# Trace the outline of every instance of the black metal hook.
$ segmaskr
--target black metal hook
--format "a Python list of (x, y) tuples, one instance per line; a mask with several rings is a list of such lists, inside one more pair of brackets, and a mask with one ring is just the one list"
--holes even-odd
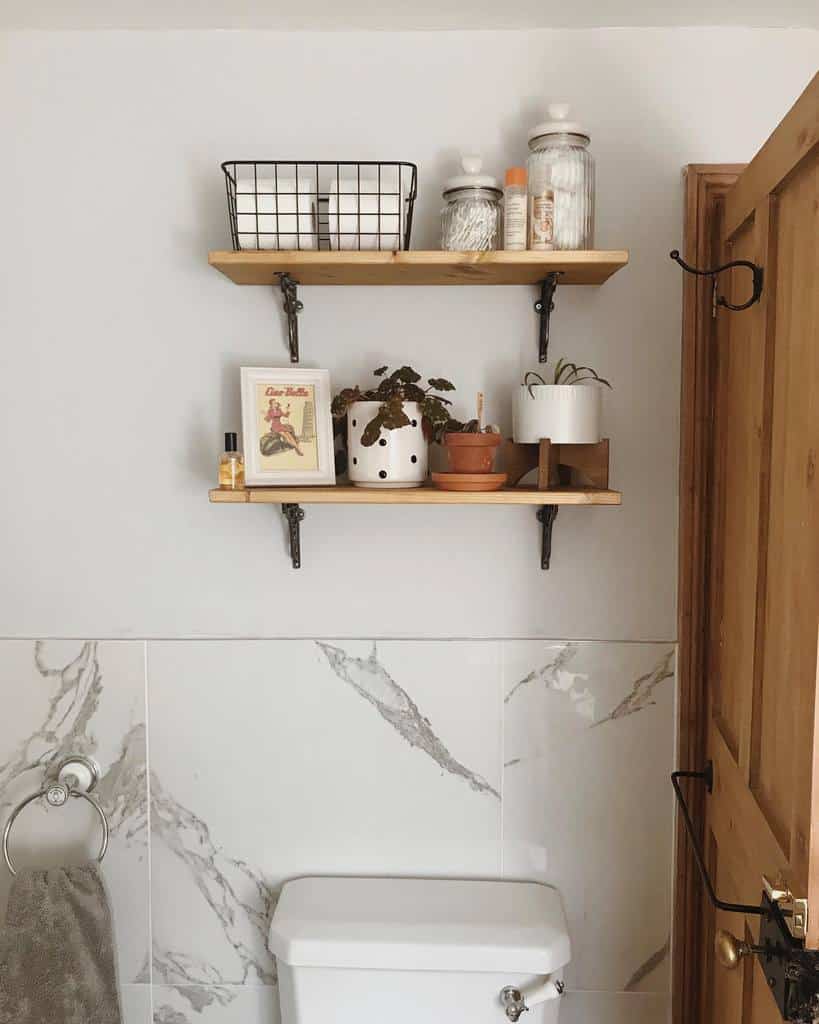
[(715, 304), (732, 311), (740, 311), (748, 308), (759, 301), (762, 293), (764, 276), (763, 268), (749, 260), (734, 260), (713, 269), (699, 269), (691, 266), (682, 259), (678, 250), (672, 250), (669, 257), (680, 265), (682, 269), (689, 273), (699, 276), (711, 277), (716, 288), (716, 279), (719, 274), (732, 268), (739, 267), (751, 269), (753, 277), (753, 289), (751, 297), (744, 303), (736, 305), (728, 302), (724, 296), (719, 296), (716, 300)]

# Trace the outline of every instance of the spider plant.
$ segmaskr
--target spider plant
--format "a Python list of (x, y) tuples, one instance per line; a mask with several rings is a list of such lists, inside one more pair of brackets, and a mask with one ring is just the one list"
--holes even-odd
[(555, 365), (552, 382), (548, 382), (536, 372), (530, 371), (525, 375), (524, 382), (528, 389), (530, 397), (534, 397), (532, 389), (535, 384), (534, 380), (530, 382), (530, 376), (542, 385), (549, 383), (553, 385), (576, 385), (591, 381), (612, 389), (610, 382), (606, 379), (601, 377), (593, 368), (586, 366), (580, 366), (561, 357)]

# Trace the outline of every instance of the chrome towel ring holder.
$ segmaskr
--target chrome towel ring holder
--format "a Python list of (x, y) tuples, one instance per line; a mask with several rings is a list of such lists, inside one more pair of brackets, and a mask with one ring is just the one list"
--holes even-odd
[(110, 831), (106, 814), (98, 801), (90, 793), (99, 781), (100, 773), (99, 768), (93, 760), (82, 755), (73, 755), (63, 760), (58, 766), (56, 779), (47, 780), (41, 789), (22, 800), (12, 812), (4, 828), (2, 839), (2, 852), (5, 863), (12, 876), (18, 874), (9, 850), (9, 840), (13, 826), (18, 817), (27, 806), (41, 798), (45, 799), (50, 806), (57, 807), (65, 805), (70, 797), (84, 800), (93, 807), (99, 819), (102, 829), (101, 843), (97, 856), (97, 861), (102, 863), (108, 848)]

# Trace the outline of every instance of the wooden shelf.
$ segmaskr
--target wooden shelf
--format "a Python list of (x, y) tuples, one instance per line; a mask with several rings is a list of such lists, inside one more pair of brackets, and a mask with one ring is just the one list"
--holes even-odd
[(483, 492), (465, 492), (445, 491), (432, 487), (384, 489), (337, 485), (331, 486), (274, 487), (251, 487), (241, 491), (213, 489), (209, 492), (210, 501), (215, 503), (290, 504), (339, 504), (484, 505), (537, 505), (612, 506), (621, 504), (621, 492), (588, 488), (560, 488), (545, 490), (526, 487), (505, 488), (497, 491)]
[(271, 285), (278, 282), (277, 274), (287, 273), (300, 285), (514, 285), (539, 284), (549, 273), (560, 272), (560, 284), (599, 285), (627, 264), (629, 256), (627, 250), (610, 251), (490, 252), (401, 251), (397, 252), (281, 251), (214, 251), (209, 253), (209, 263), (239, 285)]

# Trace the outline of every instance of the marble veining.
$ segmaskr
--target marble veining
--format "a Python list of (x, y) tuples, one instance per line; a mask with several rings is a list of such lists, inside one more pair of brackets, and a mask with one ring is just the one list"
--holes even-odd
[(389, 674), (378, 659), (377, 644), (374, 643), (370, 656), (365, 659), (351, 656), (341, 648), (317, 640), (317, 645), (324, 654), (333, 672), (373, 706), (384, 719), (414, 748), (420, 749), (435, 761), (444, 771), (464, 779), (474, 791), (490, 795), (499, 800), (501, 794), (482, 777), (459, 762), (434, 732), (431, 724), (408, 694)]
[[(69, 754), (83, 754), (96, 760), (102, 772), (94, 794), (106, 812), (110, 830), (110, 845), (103, 870), (112, 899), (120, 975), (124, 983), (139, 991), (138, 984), (150, 981), (148, 962), (148, 927), (146, 730), (144, 720), (144, 644), (137, 642), (28, 641), (3, 641), (4, 669), (12, 678), (3, 687), (27, 724), (14, 734), (15, 720), (8, 715), (0, 725), (0, 739), (5, 753), (0, 768), (0, 813), (4, 817), (18, 800), (41, 787), (46, 777), (53, 774), (57, 763)], [(15, 836), (35, 865), (44, 866), (63, 854), (72, 859), (80, 849), (76, 844), (97, 841), (73, 828), (77, 814), (32, 807), (19, 824)], [(4, 876), (0, 881), (4, 890), (9, 882)]]
[[(436, 873), (435, 843), (453, 843), (463, 854), (446, 853), (449, 874), (477, 839), (492, 842), (492, 816), (503, 815), (504, 875), (553, 881), (564, 895), (575, 947), (570, 976), (578, 1008), (594, 1002), (594, 989), (624, 1000), (623, 1007), (661, 1006), (668, 984), (668, 908), (663, 897), (644, 922), (625, 896), (646, 879), (659, 890), (670, 867), (671, 804), (662, 762), (673, 724), (674, 649), (670, 645), (505, 641), (496, 662), (485, 642), (466, 642), (464, 653), (407, 640), (365, 648), (323, 641), (259, 641), (246, 662), (242, 640), (222, 655), (218, 671), (205, 674), (202, 719), (196, 700), (180, 704), (171, 672), (158, 708), (163, 738), (147, 766), (141, 642), (35, 642), (9, 649), (24, 708), (25, 727), (0, 723), (0, 809), (39, 784), (52, 763), (72, 751), (96, 757), (103, 768), (98, 794), (111, 820), (112, 845), (106, 872), (129, 928), (125, 979), (135, 991), (153, 992), (153, 1024), (276, 1024), (276, 962), (267, 949), (268, 928), (282, 880), (300, 871), (378, 871), (380, 853), (346, 827), (360, 805), (357, 786), (370, 784), (370, 745), (378, 741), (377, 763), (388, 769), (367, 808), (373, 823), (406, 795), (410, 819), (394, 817), (383, 836), (386, 851), (417, 826), (421, 842), (402, 847), (401, 870)], [(295, 836), (275, 829), (276, 802), (262, 825), (249, 798), (235, 813), (222, 813), (227, 790), (192, 786), (208, 762), (198, 761), (204, 736), (219, 737), (224, 716), (207, 711), (226, 691), (218, 688), (235, 664), (245, 693), (226, 736), (233, 736), (257, 700), (262, 719), (233, 767), (245, 787), (273, 766), (273, 780), (294, 771), (296, 786), (321, 787), (352, 742), (361, 747), (341, 787), (343, 812), (332, 805), (315, 832), (307, 815)], [(136, 917), (148, 842), (155, 856), (154, 899), (163, 910), (155, 919), (152, 951)], [(184, 770), (177, 770), (176, 709), (193, 719), (186, 730)], [(422, 801), (413, 788), (418, 757), (440, 769), (428, 772), (429, 797)], [(452, 800), (474, 813), (465, 830), (450, 832)], [(334, 736), (334, 753), (323, 759), (310, 754), (314, 737)], [(628, 792), (641, 779), (641, 800), (615, 807), (613, 792)], [(267, 686), (266, 668), (283, 658), (289, 672)], [(143, 1024), (149, 1010), (137, 997), (127, 1024)], [(282, 723), (299, 708), (299, 736), (293, 738)], [(186, 672), (190, 663), (180, 644), (170, 667)], [(314, 675), (295, 701), (302, 666)], [(187, 672), (191, 697), (203, 677)], [(340, 728), (347, 705), (355, 730)], [(261, 722), (266, 715), (280, 723), (271, 733)], [(616, 949), (608, 940), (614, 920), (619, 931)], [(504, 759), (503, 797), (498, 775)], [(211, 647), (193, 665), (211, 658)], [(438, 817), (428, 815), (438, 798)]]
[[(674, 675), (675, 648), (666, 644), (510, 642), (504, 643), (504, 671), (509, 682), (504, 715), (504, 870), (509, 878), (534, 877), (557, 886), (563, 897), (572, 935), (573, 955), (566, 982), (573, 989), (628, 993), (633, 996), (668, 992), (668, 943), (672, 865), (673, 803), (668, 776), (673, 767)], [(634, 899), (635, 892), (652, 891), (650, 904)]]
[(269, 987), (235, 986), (230, 992), (230, 1002), (222, 1002), (212, 998), (212, 991), (204, 986), (193, 986), (187, 989), (158, 985), (154, 987), (154, 1005), (153, 1024), (278, 1024), (279, 1018), (277, 991)]
[[(169, 992), (173, 991), (186, 1006), (185, 1011), (167, 1004), (156, 1006), (154, 1020), (159, 1024), (166, 1020), (173, 1022), (188, 1022), (187, 1011), (200, 1015), (211, 1009), (217, 1012), (227, 1007), (236, 1000), (241, 990), (238, 986), (232, 986), (221, 984), (183, 984), (166, 982), (165, 986)], [(181, 957), (171, 955), (168, 959), (174, 961), (174, 970), (185, 970), (188, 966), (177, 963)], [(168, 964), (161, 961), (155, 963), (159, 980), (161, 980), (163, 970)]]
[(597, 727), (609, 722), (616, 721), (643, 710), (647, 707), (655, 704), (654, 693), (656, 689), (661, 683), (674, 677), (674, 662), (675, 652), (672, 648), (664, 655), (650, 671), (637, 678), (626, 695), (609, 714), (594, 723), (593, 727)]
[(184, 1014), (175, 1010), (170, 1006), (165, 1004), (155, 1006), (154, 1011), (153, 1020), (154, 1024), (189, 1024), (189, 1018)]
[[(525, 688), (534, 685), (542, 685), (548, 690), (564, 694), (568, 697), (576, 713), (583, 719), (593, 722), (595, 713), (595, 699), (592, 693), (584, 683), (588, 680), (588, 674), (572, 672), (568, 667), (578, 654), (578, 645), (574, 643), (565, 643), (559, 649), (554, 657), (538, 668), (534, 669), (521, 679), (517, 681), (504, 698), (507, 705)], [(518, 761), (508, 761), (506, 767)]]
[[(271, 985), (276, 983), (275, 964), (266, 947), (268, 927), (277, 898), (275, 890), (265, 882), (260, 873), (242, 860), (227, 856), (214, 842), (207, 824), (165, 791), (156, 773), (151, 772), (152, 832), (187, 868), (198, 891), (218, 921), (225, 939), (238, 957), (242, 984), (252, 980), (257, 983)], [(154, 952), (154, 967), (159, 977), (168, 982), (218, 984), (226, 981), (214, 967), (184, 955), (164, 950)]]
[(95, 751), (89, 739), (89, 724), (98, 707), (102, 686), (102, 678), (97, 658), (97, 644), (91, 641), (84, 643), (76, 657), (70, 663), (58, 668), (49, 667), (43, 658), (44, 641), (36, 641), (34, 647), (34, 663), (39, 674), (45, 679), (54, 681), (55, 689), (48, 699), (47, 711), (41, 724), (28, 736), (19, 741), (17, 747), (6, 761), (0, 765), (0, 792), (5, 792), (12, 780), (27, 773), (35, 773), (32, 785), (40, 788), (44, 772), (58, 756), (73, 752), (91, 755)]
[[(45, 772), (53, 768), (54, 763), (69, 754), (95, 755), (97, 748), (93, 725), (103, 691), (103, 679), (98, 656), (98, 644), (94, 640), (83, 643), (77, 656), (62, 667), (49, 667), (44, 656), (44, 641), (36, 641), (34, 647), (34, 663), (41, 676), (56, 683), (56, 691), (50, 696), (45, 717), (41, 725), (20, 743), (9, 759), (0, 766), (0, 790), (5, 790), (11, 780), (30, 772), (37, 773), (32, 785), (41, 786)], [(145, 725), (141, 722), (133, 725), (123, 738), (119, 755), (113, 762), (104, 766), (95, 794), (106, 810), (112, 837), (122, 832), (128, 841), (140, 837), (144, 842), (147, 825), (147, 802), (145, 796)]]
[(642, 981), (650, 975), (662, 965), (666, 960), (670, 951), (671, 938), (669, 936), (661, 947), (650, 955), (634, 972), (625, 984), (623, 991), (628, 992), (639, 991), (639, 987)]

